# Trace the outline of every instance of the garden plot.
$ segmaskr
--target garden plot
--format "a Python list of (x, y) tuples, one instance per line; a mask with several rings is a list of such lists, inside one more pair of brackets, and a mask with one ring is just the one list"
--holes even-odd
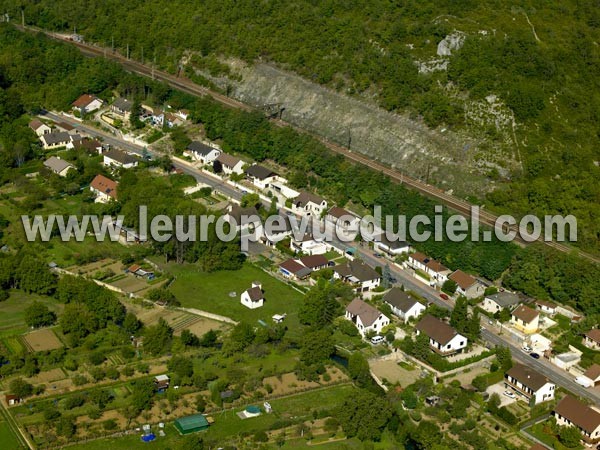
[(398, 361), (394, 360), (386, 360), (376, 359), (369, 361), (369, 365), (373, 373), (381, 380), (386, 380), (391, 383), (400, 383), (401, 386), (407, 386), (414, 383), (415, 381), (419, 379), (421, 372), (419, 369), (409, 370), (398, 364)]
[(51, 329), (43, 329), (35, 331), (23, 336), (23, 340), (28, 349), (32, 352), (54, 350), (63, 347), (62, 343)]
[(330, 381), (325, 381), (321, 375), (319, 382), (303, 380), (299, 380), (295, 373), (287, 373), (280, 376), (274, 376), (268, 377), (263, 380), (263, 386), (270, 385), (273, 391), (268, 396), (276, 396), (285, 395), (305, 390), (318, 388), (328, 384), (337, 383), (348, 381), (348, 377), (339, 369), (335, 367), (327, 367), (327, 373), (330, 377)]

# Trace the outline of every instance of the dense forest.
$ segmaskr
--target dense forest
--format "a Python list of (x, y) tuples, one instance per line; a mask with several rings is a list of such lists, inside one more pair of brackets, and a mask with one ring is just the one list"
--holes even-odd
[[(82, 33), (87, 40), (126, 51), (137, 60), (153, 58), (162, 67), (175, 73), (186, 50), (193, 50), (203, 57), (205, 65), (219, 72), (221, 66), (215, 58), (229, 55), (249, 61), (272, 61), (317, 82), (352, 95), (363, 95), (377, 100), (384, 109), (410, 112), (432, 126), (444, 126), (487, 134), (490, 140), (499, 140), (495, 129), (475, 130), (464, 111), (466, 103), (495, 95), (512, 110), (517, 123), (509, 150), (521, 160), (522, 168), (487, 198), (487, 203), (501, 212), (547, 214), (575, 214), (579, 221), (579, 244), (590, 251), (600, 252), (600, 187), (596, 181), (600, 176), (599, 151), (600, 88), (597, 74), (600, 70), (600, 9), (596, 0), (539, 3), (527, 0), (509, 4), (497, 1), (407, 1), (400, 4), (386, 1), (300, 1), (263, 4), (258, 9), (254, 1), (198, 2), (179, 0), (167, 3), (133, 0), (126, 3), (112, 0), (94, 4), (78, 0), (25, 2), (14, 0), (1, 0), (0, 9), (18, 21), (23, 7), (26, 23), (52, 30)], [(466, 36), (463, 47), (450, 56), (447, 70), (421, 74), (416, 64), (436, 57), (437, 44), (456, 29)]]
[[(417, 214), (435, 212), (433, 202), (362, 166), (357, 166), (330, 152), (317, 141), (290, 128), (275, 127), (261, 114), (228, 109), (207, 98), (195, 98), (170, 89), (164, 85), (126, 73), (116, 65), (104, 60), (86, 58), (67, 45), (54, 42), (44, 37), (22, 33), (9, 26), (0, 26), (0, 77), (2, 81), (0, 108), (3, 118), (0, 130), (0, 173), (2, 182), (22, 185), (26, 195), (19, 206), (32, 212), (49, 193), (24, 181), (23, 172), (29, 164), (39, 164), (40, 155), (33, 133), (29, 130), (26, 112), (36, 112), (40, 107), (64, 109), (82, 92), (92, 92), (109, 101), (116, 93), (135, 99), (148, 94), (150, 101), (167, 102), (177, 108), (189, 108), (193, 121), (202, 124), (208, 138), (218, 141), (226, 151), (244, 154), (259, 161), (269, 158), (286, 168), (288, 178), (293, 185), (318, 191), (339, 205), (350, 204), (368, 209), (381, 204), (384, 214), (405, 214), (409, 218)], [(534, 247), (522, 250), (514, 245), (500, 242), (437, 242), (431, 240), (416, 245), (418, 249), (441, 261), (452, 269), (460, 268), (496, 281), (504, 275), (505, 283), (532, 296), (552, 299), (578, 307), (589, 314), (600, 312), (596, 294), (600, 289), (600, 268), (577, 257), (558, 253), (550, 249)], [(124, 212), (131, 218), (136, 206), (155, 198), (149, 203), (150, 212), (173, 214), (187, 211), (198, 215), (197, 204), (184, 199), (172, 180), (148, 182), (147, 176), (141, 173), (123, 174), (122, 198), (116, 206), (109, 206), (108, 213)], [(233, 247), (199, 244), (182, 248), (171, 243), (157, 244), (155, 249), (167, 257), (199, 262), (208, 270), (218, 269), (220, 264), (241, 264)], [(93, 159), (73, 156), (84, 169), (81, 176), (91, 178), (96, 169), (101, 170)], [(5, 225), (12, 236), (21, 235), (16, 223)], [(57, 59), (61, 66), (54, 70), (48, 70)], [(68, 179), (60, 189), (68, 190)]]

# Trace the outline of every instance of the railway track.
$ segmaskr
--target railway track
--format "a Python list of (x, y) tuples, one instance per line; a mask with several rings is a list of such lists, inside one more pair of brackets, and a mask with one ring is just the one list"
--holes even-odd
[[(124, 68), (140, 75), (162, 81), (177, 89), (192, 95), (203, 96), (209, 96), (215, 100), (229, 107), (249, 111), (255, 111), (253, 107), (202, 86), (197, 85), (187, 78), (182, 78), (153, 68), (102, 47), (83, 43), (75, 42), (64, 36), (34, 27), (15, 26), (24, 31), (40, 32), (54, 39), (74, 45), (83, 53), (91, 56), (104, 57), (121, 63)], [(455, 197), (437, 188), (362, 155), (351, 151), (349, 149), (280, 119), (272, 118), (270, 122), (281, 127), (291, 127), (301, 133), (309, 135), (318, 140), (332, 151), (354, 162), (368, 167), (389, 177), (392, 181), (403, 184), (437, 201), (467, 217), (471, 217), (471, 209), (474, 205), (464, 200)], [(577, 252), (580, 256), (596, 263), (600, 263), (600, 258), (577, 249), (569, 245), (553, 241), (546, 241), (541, 237), (536, 240), (547, 246), (565, 253)], [(498, 216), (480, 209), (478, 220), (480, 224), (493, 228), (497, 227)], [(532, 243), (523, 239), (522, 234), (527, 234), (526, 230), (522, 229), (517, 225), (507, 225), (502, 227), (504, 232), (511, 231), (516, 233), (515, 241), (523, 246)]]

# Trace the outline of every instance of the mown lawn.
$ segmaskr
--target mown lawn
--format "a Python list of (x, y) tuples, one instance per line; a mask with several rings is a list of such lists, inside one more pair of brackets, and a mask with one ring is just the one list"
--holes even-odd
[(35, 301), (39, 301), (46, 305), (51, 310), (59, 315), (62, 310), (63, 305), (47, 297), (40, 296), (35, 294), (30, 294), (17, 290), (12, 290), (8, 299), (1, 304), (0, 309), (1, 313), (0, 318), (0, 336), (6, 336), (20, 334), (28, 330), (24, 320), (24, 310)]
[(6, 421), (0, 421), (0, 447), (4, 450), (19, 450), (23, 449), (19, 442), (18, 438), (14, 434)]
[[(176, 277), (170, 288), (184, 307), (190, 307), (226, 316), (238, 321), (245, 321), (255, 325), (259, 319), (268, 324), (272, 323), (273, 314), (288, 314), (284, 322), (291, 330), (299, 328), (298, 309), (302, 300), (302, 294), (256, 267), (250, 264), (246, 264), (239, 271), (224, 271), (209, 273), (202, 272), (194, 265), (189, 264), (183, 265), (170, 264), (165, 268)], [(263, 307), (252, 310), (240, 304), (240, 296), (242, 292), (251, 287), (253, 281), (260, 281), (265, 294), (265, 302)]]

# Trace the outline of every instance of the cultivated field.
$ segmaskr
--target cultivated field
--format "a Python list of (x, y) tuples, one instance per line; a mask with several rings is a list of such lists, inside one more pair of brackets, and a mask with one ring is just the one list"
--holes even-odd
[(34, 352), (41, 351), (45, 351), (57, 349), (62, 347), (64, 345), (62, 343), (51, 329), (44, 329), (40, 330), (34, 331), (24, 336), (23, 339), (25, 343), (29, 350)]

